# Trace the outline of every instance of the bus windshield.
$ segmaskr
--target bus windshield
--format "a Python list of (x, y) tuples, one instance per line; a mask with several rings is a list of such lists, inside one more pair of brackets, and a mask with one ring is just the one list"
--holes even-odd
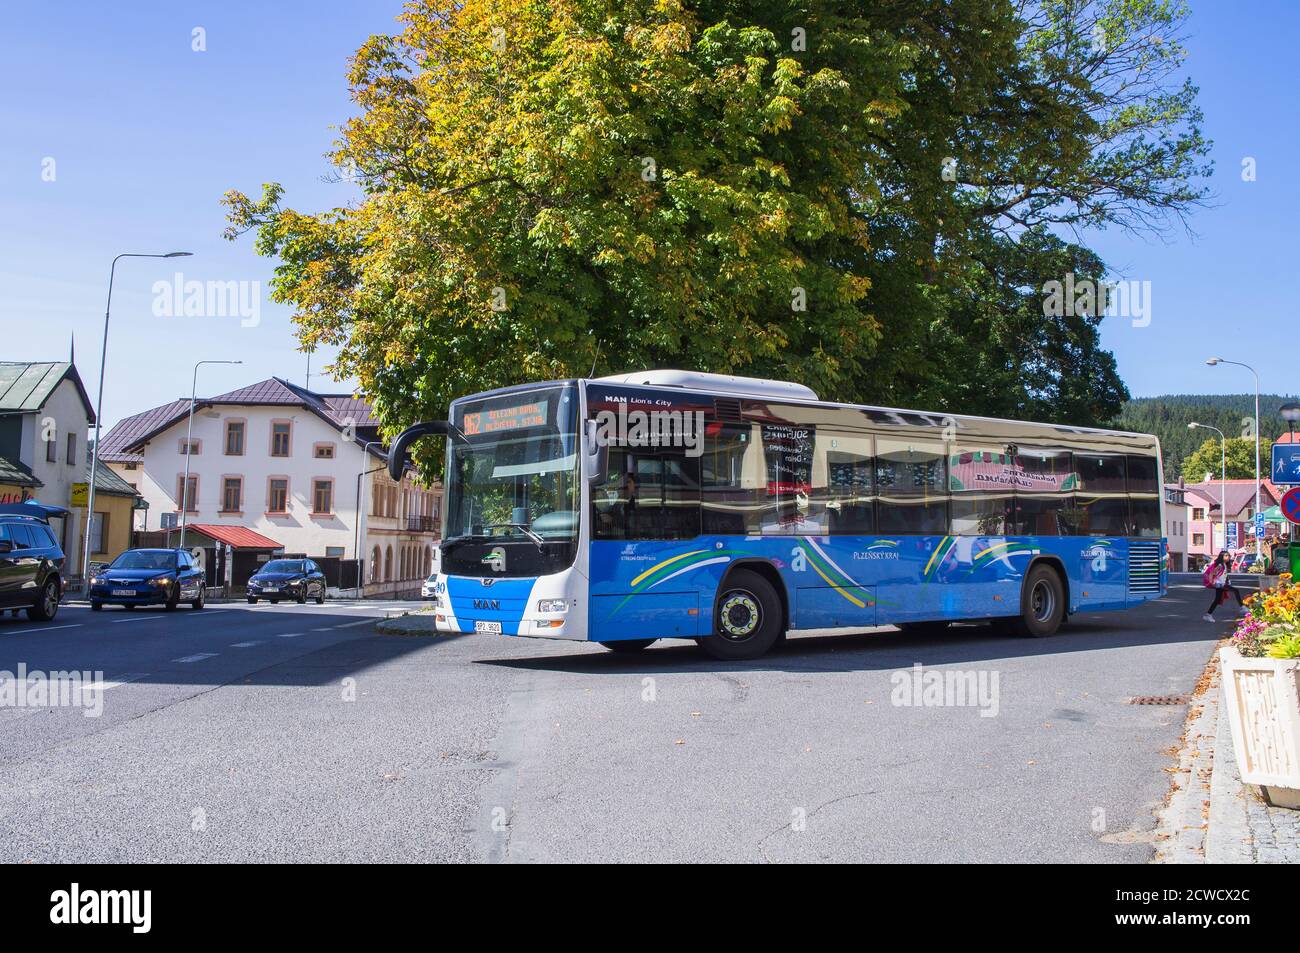
[(447, 513), (443, 549), (461, 540), (520, 542), (540, 548), (551, 542), (574, 544), (577, 537), (580, 487), (577, 424), (577, 390), (569, 384), (463, 402), (454, 406), (452, 419), (462, 434), (449, 443), (446, 481)]

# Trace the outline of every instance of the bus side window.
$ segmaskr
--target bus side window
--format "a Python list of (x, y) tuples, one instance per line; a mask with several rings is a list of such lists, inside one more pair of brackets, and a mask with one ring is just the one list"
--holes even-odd
[(1000, 536), (1008, 532), (1014, 521), (1014, 506), (1013, 489), (1018, 477), (1017, 461), (1006, 448), (989, 445), (976, 447), (958, 445), (948, 459), (949, 487), (952, 494), (951, 507), (951, 534), (956, 535), (977, 535)]
[(943, 535), (949, 531), (947, 479), (944, 446), (939, 440), (928, 441), (878, 437), (876, 441), (875, 475), (877, 494), (877, 531), (882, 534), (906, 534)]
[(1063, 536), (1076, 534), (1076, 517), (1073, 490), (1077, 482), (1071, 452), (1067, 450), (1032, 448), (1020, 448), (1017, 460), (1020, 478), (1016, 491), (1016, 517), (1014, 534), (1029, 536)]
[(633, 539), (652, 540), (691, 539), (699, 535), (699, 459), (690, 457), (681, 449), (647, 448), (650, 452), (643, 453), (637, 448), (611, 448), (608, 455), (609, 466), (604, 485), (593, 489), (593, 537), (600, 539)]
[(765, 522), (770, 522), (777, 510), (775, 497), (770, 502), (767, 496), (768, 468), (762, 445), (760, 427), (746, 423), (727, 423), (709, 422), (707, 426), (700, 466), (700, 495), (702, 530), (705, 535), (747, 535), (760, 533)]
[(867, 435), (818, 431), (812, 494), (814, 512), (824, 512), (828, 533), (832, 535), (872, 535), (875, 531), (875, 481), (872, 439)]

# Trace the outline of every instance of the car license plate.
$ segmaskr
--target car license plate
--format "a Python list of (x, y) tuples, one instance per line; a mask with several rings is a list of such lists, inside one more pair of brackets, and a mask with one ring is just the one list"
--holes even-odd
[(478, 633), (485, 633), (502, 634), (502, 623), (494, 621), (487, 621), (479, 620), (475, 622), (475, 631)]
[(132, 596), (136, 595), (135, 590), (129, 589), (112, 589), (112, 595), (117, 596)]
[(280, 587), (276, 586), (266, 586), (262, 588), (264, 592), (278, 592)]

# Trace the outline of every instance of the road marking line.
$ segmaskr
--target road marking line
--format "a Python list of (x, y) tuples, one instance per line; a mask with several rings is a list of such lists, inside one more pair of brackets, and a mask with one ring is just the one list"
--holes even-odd
[(277, 637), (282, 638), (294, 638), (299, 637), (305, 634), (301, 632), (294, 632), (292, 633), (283, 633), (277, 634)]
[(190, 663), (199, 661), (214, 657), (219, 653), (197, 653), (172, 660), (178, 663)]
[(159, 615), (148, 615), (146, 616), (134, 616), (128, 619), (124, 619), (112, 620), (112, 624), (120, 624), (128, 622), (157, 621), (166, 617)]
[(83, 624), (71, 624), (51, 626), (33, 629), (24, 629), (18, 630), (18, 633), (31, 633), (78, 627)]
[(229, 647), (238, 648), (247, 648), (262, 644), (262, 641), (244, 641), (246, 642), (234, 643)]
[(348, 628), (368, 624), (372, 624), (381, 620), (372, 617), (352, 622), (343, 624), (332, 627), (333, 628)]
[(99, 685), (83, 685), (83, 691), (91, 691), (98, 687), (105, 691), (147, 677), (151, 673), (128, 673), (111, 680), (107, 680)]

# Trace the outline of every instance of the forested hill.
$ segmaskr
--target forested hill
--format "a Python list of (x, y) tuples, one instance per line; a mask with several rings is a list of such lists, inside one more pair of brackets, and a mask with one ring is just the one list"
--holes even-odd
[[(1230, 438), (1248, 435), (1254, 412), (1254, 394), (1210, 395), (1188, 394), (1132, 399), (1126, 402), (1121, 413), (1110, 425), (1117, 429), (1156, 434), (1161, 440), (1166, 481), (1177, 481), (1182, 459), (1214, 435), (1211, 431), (1187, 429), (1191, 421), (1219, 428)], [(1298, 398), (1266, 393), (1260, 397), (1260, 427), (1264, 446), (1286, 431), (1286, 425), (1277, 412), (1280, 406)]]

